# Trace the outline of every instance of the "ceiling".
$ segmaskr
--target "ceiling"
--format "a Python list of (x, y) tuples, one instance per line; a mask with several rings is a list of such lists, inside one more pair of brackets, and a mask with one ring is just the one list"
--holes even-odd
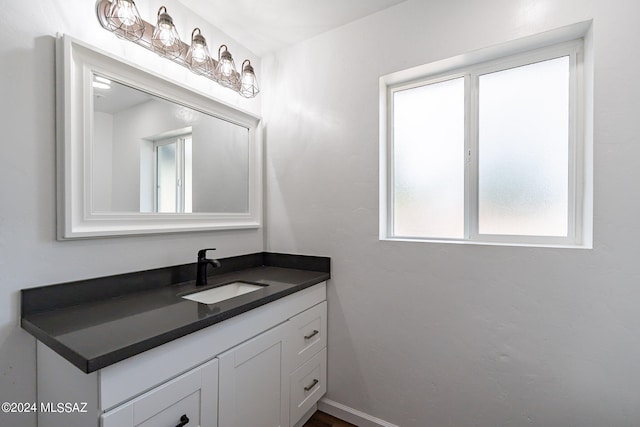
[(111, 80), (110, 89), (106, 89), (94, 88), (94, 111), (107, 113), (112, 115), (156, 98), (154, 96), (147, 93)]
[(178, 0), (183, 4), (214, 25), (257, 55), (261, 56), (320, 34), (399, 3), (406, 0), (239, 0)]

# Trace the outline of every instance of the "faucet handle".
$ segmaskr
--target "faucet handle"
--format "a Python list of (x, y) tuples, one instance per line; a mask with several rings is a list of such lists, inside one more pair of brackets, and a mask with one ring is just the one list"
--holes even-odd
[(216, 250), (216, 248), (205, 248), (207, 249), (202, 249), (198, 251), (198, 255), (197, 255), (199, 260), (202, 260), (206, 258), (206, 252), (210, 250)]

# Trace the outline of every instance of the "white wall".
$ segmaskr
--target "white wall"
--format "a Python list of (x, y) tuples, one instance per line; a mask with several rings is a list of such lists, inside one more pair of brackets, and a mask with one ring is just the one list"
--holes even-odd
[[(164, 104), (155, 100), (150, 100), (143, 103), (112, 115), (113, 119), (112, 142), (112, 195), (111, 204), (108, 211), (123, 212), (141, 212), (141, 176), (142, 160), (141, 156), (143, 141), (141, 137), (153, 135), (160, 132), (153, 115), (158, 115), (158, 122), (167, 126), (161, 130), (174, 129), (182, 125), (179, 121), (172, 116)], [(100, 171), (95, 171), (94, 176), (98, 175)], [(152, 191), (151, 185), (148, 192)]]
[[(0, 401), (30, 402), (35, 400), (35, 339), (19, 328), (19, 290), (23, 288), (191, 262), (195, 260), (197, 250), (204, 247), (218, 247), (217, 257), (224, 257), (263, 250), (262, 230), (233, 231), (59, 242), (55, 238), (55, 104), (54, 37), (57, 32), (65, 33), (122, 57), (252, 112), (261, 113), (261, 98), (246, 100), (223, 88), (131, 43), (120, 40), (100, 27), (95, 16), (95, 2), (90, 0), (9, 0), (3, 2), (0, 17), (0, 120), (3, 131), (2, 145), (3, 151), (0, 157), (0, 192), (2, 199), (0, 206)], [(174, 0), (163, 2), (179, 27), (180, 36), (187, 40), (192, 29), (198, 25), (213, 47), (226, 42), (238, 62), (246, 57), (259, 68), (260, 60)], [(7, 415), (0, 412), (0, 426), (35, 427), (35, 415)], [(136, 2), (141, 14), (145, 19), (152, 20), (161, 2)]]
[[(640, 82), (636, 76), (640, 61), (640, 4), (635, 0), (459, 0), (437, 1), (411, 0), (263, 59), (264, 93), (267, 164), (267, 249), (275, 251), (321, 254), (332, 256), (332, 278), (329, 288), (329, 398), (403, 427), (587, 426), (637, 426), (640, 422), (640, 334), (640, 271), (636, 265), (640, 247), (640, 198), (636, 189), (640, 180), (640, 120)], [(593, 18), (595, 69), (595, 121), (594, 250), (582, 250), (391, 242), (378, 241), (378, 78), (382, 75)]]
[(93, 121), (94, 127), (94, 135), (92, 157), (92, 165), (94, 173), (92, 183), (93, 183), (92, 206), (93, 210), (99, 212), (111, 211), (112, 199), (112, 182), (113, 168), (112, 164), (113, 154), (113, 116), (107, 113), (95, 112)]
[(222, 120), (206, 120), (193, 127), (193, 168), (194, 172), (193, 177), (193, 212), (247, 212), (249, 200), (248, 190), (249, 180), (249, 158), (248, 129)]

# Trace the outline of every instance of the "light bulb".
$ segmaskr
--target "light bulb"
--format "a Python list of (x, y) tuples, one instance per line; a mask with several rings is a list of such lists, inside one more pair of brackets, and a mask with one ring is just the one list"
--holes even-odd
[(121, 5), (117, 13), (123, 25), (130, 26), (134, 24), (136, 15), (133, 7), (132, 3), (126, 1), (119, 2)]
[(187, 53), (185, 61), (190, 69), (197, 74), (202, 74), (211, 75), (212, 73), (213, 64), (209, 54), (205, 38), (202, 35), (199, 28), (195, 28), (192, 33), (192, 43)]
[(200, 45), (195, 45), (193, 46), (192, 55), (193, 61), (197, 62), (198, 63), (202, 63), (206, 60), (208, 55), (207, 54), (204, 48), (204, 46)]
[(233, 71), (233, 66), (231, 62), (227, 59), (223, 59), (221, 62), (221, 74), (226, 77), (228, 77), (232, 75)]
[(133, 0), (114, 0), (105, 6), (105, 12), (104, 16), (106, 21), (106, 27), (120, 37), (135, 41), (141, 38), (145, 29), (144, 23), (140, 17)]
[(183, 44), (180, 39), (171, 17), (166, 11), (166, 7), (163, 6), (158, 9), (158, 16), (157, 25), (152, 36), (152, 45), (154, 50), (161, 55), (173, 59), (177, 59), (182, 55), (183, 49)]
[(242, 85), (245, 86), (251, 86), (255, 85), (256, 81), (255, 75), (252, 73), (243, 73), (242, 80)]
[(166, 46), (172, 46), (175, 42), (175, 38), (172, 32), (172, 26), (168, 25), (164, 23), (158, 25), (159, 29), (157, 39), (161, 41), (162, 44)]
[[(239, 83), (239, 76), (235, 68), (232, 56), (228, 50), (226, 45), (221, 45), (219, 49), (219, 61), (215, 71), (215, 76), (217, 79), (219, 84), (237, 90)], [(225, 50), (221, 51), (223, 47)]]

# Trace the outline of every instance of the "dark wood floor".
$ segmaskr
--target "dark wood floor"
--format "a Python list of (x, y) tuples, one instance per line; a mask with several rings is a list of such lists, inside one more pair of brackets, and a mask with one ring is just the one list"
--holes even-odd
[(303, 427), (357, 427), (352, 424), (346, 422), (319, 411), (317, 411), (304, 425)]

